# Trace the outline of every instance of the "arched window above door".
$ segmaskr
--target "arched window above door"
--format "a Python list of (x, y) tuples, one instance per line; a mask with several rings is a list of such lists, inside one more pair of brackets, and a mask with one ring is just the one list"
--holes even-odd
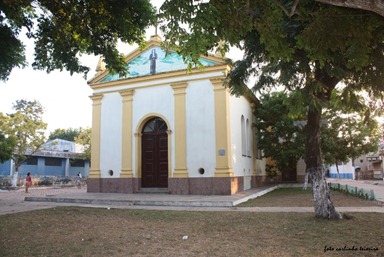
[(158, 117), (155, 117), (146, 122), (146, 123), (142, 131), (144, 133), (155, 133), (164, 132), (168, 130), (167, 125), (164, 120)]

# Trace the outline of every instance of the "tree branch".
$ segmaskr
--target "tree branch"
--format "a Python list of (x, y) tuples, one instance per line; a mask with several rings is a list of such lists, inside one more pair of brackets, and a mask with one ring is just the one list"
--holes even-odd
[(370, 11), (380, 15), (384, 17), (384, 1), (382, 0), (316, 0), (316, 1), (327, 4), (337, 6), (351, 8), (360, 9)]
[(295, 0), (291, 9), (292, 10), (289, 10), (283, 5), (282, 4), (279, 0), (272, 0), (272, 2), (276, 4), (279, 8), (283, 10), (283, 11), (288, 17), (292, 17), (295, 14), (299, 15), (299, 13), (296, 9), (298, 4), (300, 1), (301, 0)]

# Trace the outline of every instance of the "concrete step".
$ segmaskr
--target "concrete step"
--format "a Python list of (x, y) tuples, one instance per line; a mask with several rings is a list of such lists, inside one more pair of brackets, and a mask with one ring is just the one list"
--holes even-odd
[(141, 188), (139, 191), (139, 193), (146, 194), (169, 194), (168, 188)]
[(55, 197), (25, 197), (24, 201), (29, 202), (45, 202), (64, 203), (83, 204), (116, 206), (163, 206), (186, 207), (232, 207), (234, 202), (230, 201), (199, 201), (177, 200), (136, 200), (110, 199), (88, 198), (77, 198)]

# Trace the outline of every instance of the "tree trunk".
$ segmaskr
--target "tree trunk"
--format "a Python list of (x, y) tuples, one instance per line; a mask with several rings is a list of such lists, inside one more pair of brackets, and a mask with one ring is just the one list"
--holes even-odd
[(308, 184), (308, 180), (309, 174), (306, 170), (305, 175), (305, 180), (303, 188), (303, 190), (307, 190)]
[(339, 169), (337, 161), (335, 164), (336, 166), (338, 177), (339, 180), (340, 178), (340, 176)]
[(325, 177), (325, 173), (323, 168), (320, 144), (320, 136), (321, 116), (322, 108), (313, 106), (313, 104), (309, 105), (308, 113), (306, 131), (306, 154), (305, 158), (306, 166), (306, 172), (308, 172), (312, 183), (315, 214), (318, 218), (337, 219), (342, 218), (341, 214), (336, 211), (330, 196), (330, 191)]

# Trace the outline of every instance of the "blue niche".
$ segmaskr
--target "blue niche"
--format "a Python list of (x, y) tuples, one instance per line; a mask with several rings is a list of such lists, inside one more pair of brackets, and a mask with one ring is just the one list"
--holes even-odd
[[(101, 80), (101, 82), (106, 82), (123, 78), (128, 78), (148, 75), (153, 74), (166, 72), (187, 69), (188, 64), (184, 63), (183, 59), (180, 55), (175, 52), (168, 52), (167, 56), (165, 51), (159, 47), (152, 47), (128, 63), (127, 67), (129, 71), (128, 75), (124, 77), (121, 77), (117, 74), (109, 75)], [(218, 64), (218, 63), (204, 59), (200, 59), (200, 62), (205, 66), (213, 66)]]

